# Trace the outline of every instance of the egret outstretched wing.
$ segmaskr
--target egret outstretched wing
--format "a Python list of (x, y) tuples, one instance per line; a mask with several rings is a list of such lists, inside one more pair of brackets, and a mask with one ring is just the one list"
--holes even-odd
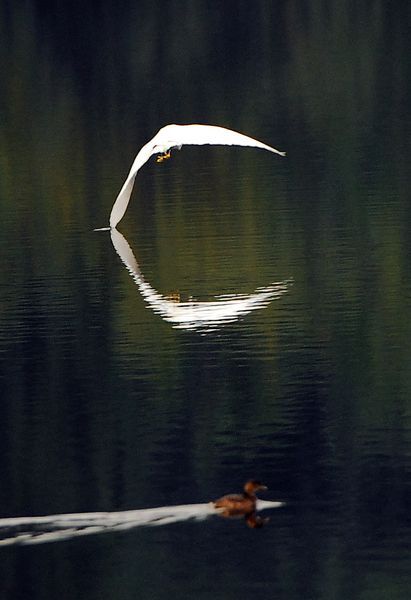
[(156, 152), (152, 146), (152, 140), (140, 149), (133, 163), (129, 173), (113, 205), (110, 216), (110, 227), (115, 228), (124, 215), (128, 205), (134, 184), (134, 181), (138, 171), (149, 159)]
[(284, 156), (285, 153), (241, 133), (225, 128), (219, 126), (192, 124), (194, 125), (168, 125), (160, 129), (152, 141), (160, 145), (164, 144), (169, 145), (167, 149), (174, 146), (191, 145), (231, 145), (255, 147), (267, 150)]
[(110, 227), (115, 228), (124, 215), (129, 202), (137, 172), (148, 160), (153, 154), (164, 153), (174, 147), (180, 147), (184, 145), (226, 145), (247, 146), (259, 148), (284, 156), (285, 153), (252, 138), (238, 132), (217, 126), (195, 124), (187, 125), (173, 125), (162, 127), (151, 140), (141, 148), (135, 159), (125, 182), (112, 208), (110, 216)]

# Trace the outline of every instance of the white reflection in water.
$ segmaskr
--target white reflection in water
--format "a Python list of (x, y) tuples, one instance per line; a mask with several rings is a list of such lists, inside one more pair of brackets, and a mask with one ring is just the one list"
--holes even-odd
[[(123, 511), (62, 514), (34, 517), (20, 517), (0, 519), (0, 546), (19, 544), (33, 544), (67, 540), (76, 537), (93, 534), (123, 531), (142, 526), (160, 526), (190, 520), (200, 521), (219, 514), (219, 509), (215, 509), (213, 503), (159, 507), (146, 509)], [(281, 502), (257, 500), (256, 507), (257, 511), (277, 508), (283, 506)]]
[(211, 301), (201, 301), (191, 300), (182, 302), (160, 294), (144, 279), (132, 250), (123, 235), (115, 229), (111, 229), (111, 237), (113, 246), (130, 273), (137, 285), (142, 296), (155, 313), (159, 314), (164, 320), (172, 323), (174, 328), (203, 331), (212, 331), (223, 325), (237, 321), (252, 311), (266, 307), (273, 299), (277, 299), (287, 292), (292, 280), (276, 282), (264, 287), (257, 288), (252, 294), (234, 294), (217, 296)]

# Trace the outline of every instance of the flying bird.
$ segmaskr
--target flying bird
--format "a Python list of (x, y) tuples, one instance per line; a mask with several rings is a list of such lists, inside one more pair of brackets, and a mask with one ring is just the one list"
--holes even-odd
[(196, 124), (182, 125), (171, 124), (160, 129), (154, 137), (141, 148), (132, 165), (129, 173), (113, 205), (110, 216), (110, 227), (115, 228), (124, 215), (128, 205), (137, 173), (153, 154), (158, 154), (157, 162), (161, 162), (171, 157), (171, 149), (176, 148), (180, 149), (184, 145), (230, 145), (256, 147), (284, 156), (285, 153), (250, 137), (232, 130), (217, 126)]

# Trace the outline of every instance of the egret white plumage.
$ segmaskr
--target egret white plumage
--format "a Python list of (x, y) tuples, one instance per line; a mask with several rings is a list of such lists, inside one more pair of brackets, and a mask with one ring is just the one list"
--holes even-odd
[(170, 151), (173, 147), (179, 149), (184, 145), (230, 145), (256, 147), (284, 156), (285, 153), (250, 137), (232, 130), (217, 126), (196, 124), (184, 125), (171, 124), (161, 128), (153, 138), (143, 146), (136, 156), (129, 173), (113, 205), (110, 216), (110, 227), (115, 228), (124, 215), (128, 205), (137, 173), (153, 154), (159, 154), (156, 162), (160, 162), (170, 157)]

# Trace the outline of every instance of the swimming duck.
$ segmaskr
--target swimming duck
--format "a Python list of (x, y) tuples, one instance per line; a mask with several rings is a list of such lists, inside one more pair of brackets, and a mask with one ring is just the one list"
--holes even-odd
[(265, 490), (268, 488), (257, 480), (248, 480), (244, 486), (244, 492), (241, 494), (232, 494), (226, 495), (214, 501), (214, 507), (223, 510), (219, 511), (220, 515), (229, 517), (242, 515), (246, 516), (255, 513), (257, 498), (255, 492), (259, 490)]

